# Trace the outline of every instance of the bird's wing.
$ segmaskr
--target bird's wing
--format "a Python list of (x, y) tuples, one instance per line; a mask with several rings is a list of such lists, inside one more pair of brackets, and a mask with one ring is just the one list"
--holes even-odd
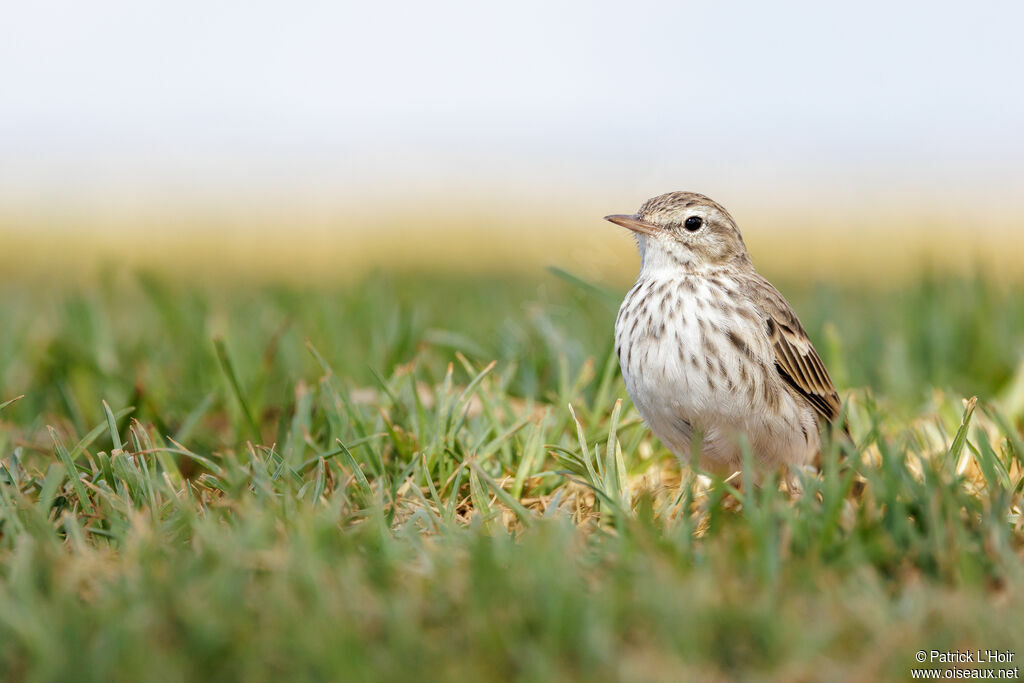
[(776, 288), (759, 276), (750, 280), (748, 293), (763, 318), (774, 351), (776, 368), (782, 377), (800, 394), (804, 396), (817, 412), (831, 422), (838, 417), (841, 405), (837, 392), (824, 364), (792, 309)]

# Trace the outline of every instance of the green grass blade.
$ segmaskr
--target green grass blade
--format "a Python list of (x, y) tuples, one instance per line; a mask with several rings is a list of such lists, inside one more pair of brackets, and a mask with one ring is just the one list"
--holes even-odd
[(49, 434), (53, 442), (56, 453), (58, 457), (64, 466), (66, 474), (72, 485), (75, 494), (79, 502), (80, 509), (89, 514), (93, 514), (93, 506), (89, 498), (76, 466), (70, 454), (64, 446), (55, 429), (48, 427)]
[(0, 402), (0, 411), (6, 408), (20, 400), (24, 398), (24, 395), (20, 395), (13, 398), (3, 402)]
[(219, 364), (229, 384), (230, 389), (242, 412), (251, 436), (259, 444), (262, 439), (258, 425), (252, 413), (242, 390), (223, 338), (215, 337), (214, 343)]
[(115, 451), (123, 451), (124, 449), (117, 426), (117, 421), (108, 403), (104, 399), (102, 406), (107, 422), (108, 429), (112, 442)]
[(534, 519), (533, 514), (499, 485), (494, 479), (487, 474), (474, 462), (470, 462), (470, 467), (473, 473), (478, 476), (503, 504), (513, 511), (524, 525), (529, 525)]

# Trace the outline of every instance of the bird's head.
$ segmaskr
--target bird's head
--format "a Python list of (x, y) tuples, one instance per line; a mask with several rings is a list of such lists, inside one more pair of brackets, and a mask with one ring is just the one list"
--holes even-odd
[(720, 205), (704, 195), (688, 192), (672, 192), (648, 199), (635, 215), (609, 215), (605, 219), (633, 231), (636, 235), (644, 269), (695, 269), (704, 266), (750, 266), (750, 260), (740, 232), (730, 214)]

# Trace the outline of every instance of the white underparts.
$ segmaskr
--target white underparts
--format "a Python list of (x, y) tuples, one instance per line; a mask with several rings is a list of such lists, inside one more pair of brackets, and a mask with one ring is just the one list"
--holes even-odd
[(774, 352), (763, 323), (752, 303), (744, 299), (735, 279), (725, 270), (706, 269), (687, 272), (667, 260), (672, 257), (658, 249), (642, 249), (644, 264), (639, 280), (623, 301), (615, 326), (615, 345), (627, 391), (654, 434), (675, 454), (688, 462), (695, 431), (701, 437), (700, 462), (705, 469), (725, 473), (738, 469), (742, 463), (741, 439), (745, 437), (759, 463), (769, 466), (808, 464), (820, 447), (814, 411), (795, 398), (775, 368)]

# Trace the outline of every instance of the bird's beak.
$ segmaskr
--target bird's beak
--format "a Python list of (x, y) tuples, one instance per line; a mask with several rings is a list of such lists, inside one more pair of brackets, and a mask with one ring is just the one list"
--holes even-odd
[(627, 228), (635, 232), (650, 235), (655, 235), (660, 231), (657, 227), (641, 220), (636, 215), (609, 215), (604, 219), (621, 226)]

